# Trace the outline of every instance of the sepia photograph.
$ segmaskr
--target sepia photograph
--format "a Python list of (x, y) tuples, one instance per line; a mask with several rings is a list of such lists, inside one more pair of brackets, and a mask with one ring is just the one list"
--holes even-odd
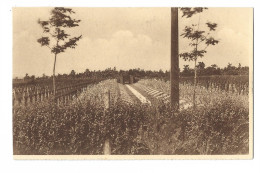
[(13, 159), (253, 159), (253, 12), (253, 8), (222, 7), (107, 7), (12, 7), (13, 40), (12, 81), (12, 124)]

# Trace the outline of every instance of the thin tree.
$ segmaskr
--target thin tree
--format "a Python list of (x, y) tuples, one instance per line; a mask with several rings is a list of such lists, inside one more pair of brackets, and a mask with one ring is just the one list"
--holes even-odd
[(43, 21), (39, 19), (38, 22), (42, 28), (43, 32), (46, 36), (43, 36), (36, 41), (42, 45), (40, 46), (45, 46), (49, 48), (52, 54), (53, 52), (54, 56), (53, 75), (53, 88), (54, 98), (56, 93), (55, 76), (55, 71), (57, 55), (63, 52), (68, 48), (73, 48), (73, 49), (77, 46), (77, 42), (81, 39), (82, 35), (74, 37), (72, 37), (68, 34), (65, 31), (66, 28), (71, 28), (79, 26), (79, 22), (82, 20), (77, 20), (72, 18), (71, 15), (75, 13), (71, 8), (57, 7), (55, 7), (55, 8), (51, 10), (51, 17), (47, 20)]
[[(194, 81), (193, 102), (193, 106), (195, 109), (196, 105), (196, 101), (195, 103), (196, 98), (196, 94), (197, 76), (197, 62), (198, 58), (203, 58), (206, 53), (207, 53), (206, 49), (210, 46), (213, 46), (219, 43), (219, 40), (214, 39), (211, 34), (216, 30), (217, 25), (218, 24), (209, 22), (205, 23), (206, 27), (207, 26), (208, 30), (201, 30), (200, 27), (201, 23), (200, 22), (200, 15), (197, 24), (191, 24), (191, 26), (186, 26), (180, 36), (189, 40), (190, 40), (189, 45), (192, 48), (191, 51), (181, 53), (178, 55), (186, 61), (194, 61)], [(182, 17), (190, 18), (196, 14), (199, 14), (208, 8), (204, 8), (198, 7), (196, 8), (179, 8), (182, 12)]]

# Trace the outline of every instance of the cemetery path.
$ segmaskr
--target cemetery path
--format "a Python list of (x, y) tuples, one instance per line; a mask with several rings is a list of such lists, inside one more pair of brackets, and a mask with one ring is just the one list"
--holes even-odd
[(141, 103), (151, 105), (151, 101), (150, 101), (139, 92), (134, 88), (131, 86), (127, 84), (126, 83), (126, 87), (139, 99)]
[[(142, 85), (142, 84), (137, 83), (133, 85), (132, 84), (132, 89), (133, 88), (150, 100), (152, 103), (153, 104), (159, 101), (166, 103), (170, 103), (170, 95), (163, 92), (157, 90), (153, 88)], [(182, 99), (181, 98), (179, 102), (180, 106), (180, 110), (186, 109), (192, 107), (192, 103), (186, 100)]]

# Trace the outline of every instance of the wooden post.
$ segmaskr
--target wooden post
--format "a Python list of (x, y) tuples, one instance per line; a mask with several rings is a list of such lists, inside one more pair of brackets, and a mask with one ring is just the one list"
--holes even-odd
[[(106, 90), (104, 94), (104, 119), (105, 123), (104, 124), (106, 127), (107, 120), (106, 111), (109, 110), (110, 106), (110, 91), (108, 90)], [(109, 135), (107, 129), (105, 130), (106, 136), (106, 137), (103, 150), (104, 150), (104, 155), (111, 155), (111, 151), (110, 142)]]
[(14, 89), (13, 92), (13, 98), (14, 100), (13, 107), (18, 105), (19, 104), (18, 99), (18, 90)]
[(15, 104), (15, 90), (13, 88), (12, 95), (12, 105), (14, 108)]
[(42, 88), (42, 96), (43, 98), (41, 99), (45, 100), (46, 96), (45, 88)]
[(170, 75), (171, 81), (171, 106), (173, 111), (178, 111), (179, 109), (179, 55), (178, 32), (178, 8), (174, 7), (174, 9), (172, 6), (171, 11), (171, 71)]
[(46, 95), (46, 99), (50, 98), (49, 97), (49, 92), (48, 88), (45, 89)]
[(36, 89), (35, 96), (35, 104), (38, 100), (38, 89)]
[(43, 101), (42, 100), (42, 93), (40, 88), (39, 90), (39, 102)]
[(22, 91), (20, 91), (18, 97), (18, 105), (21, 105), (22, 101)]
[(22, 105), (25, 106), (26, 106), (26, 100), (27, 102), (26, 98), (26, 94), (24, 88), (22, 91)]
[(109, 139), (107, 139), (105, 140), (104, 149), (104, 155), (111, 155), (111, 150), (110, 143)]

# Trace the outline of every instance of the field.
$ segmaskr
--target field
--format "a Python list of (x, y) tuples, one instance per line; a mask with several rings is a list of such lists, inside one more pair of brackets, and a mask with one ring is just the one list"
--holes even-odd
[[(76, 94), (69, 98), (54, 104), (50, 99), (42, 99), (29, 105), (23, 104), (18, 104), (13, 107), (13, 130), (14, 154), (22, 154), (26, 155), (35, 154), (48, 155), (57, 154), (103, 154), (103, 149), (105, 140), (109, 139), (111, 146), (111, 154), (173, 154), (177, 155), (194, 154), (248, 154), (249, 148), (249, 104), (248, 92), (244, 89), (239, 92), (225, 89), (221, 89), (221, 87), (206, 87), (200, 83), (197, 87), (196, 110), (192, 106), (192, 99), (193, 87), (192, 83), (185, 82), (181, 82), (180, 87), (180, 112), (171, 112), (169, 99), (170, 89), (170, 82), (154, 79), (143, 79), (133, 84), (124, 85), (119, 83), (114, 79), (110, 79), (84, 85), (84, 89), (78, 88)], [(106, 108), (109, 101), (109, 108)]]

